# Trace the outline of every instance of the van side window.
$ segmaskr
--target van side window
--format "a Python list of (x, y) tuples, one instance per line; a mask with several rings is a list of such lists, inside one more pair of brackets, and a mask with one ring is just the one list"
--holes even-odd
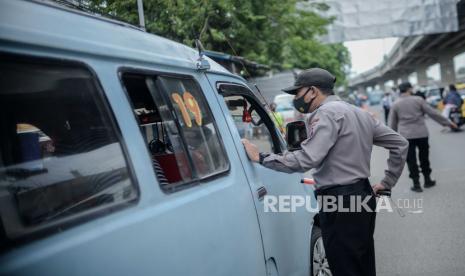
[(6, 242), (46, 228), (60, 229), (62, 223), (67, 223), (78, 215), (89, 214), (128, 202), (137, 198), (137, 190), (132, 183), (122, 148), (115, 131), (112, 118), (106, 109), (93, 76), (88, 70), (80, 65), (70, 65), (35, 59), (30, 57), (24, 58), (3, 55), (0, 61), (0, 224), (0, 246)]
[(241, 138), (245, 138), (256, 144), (261, 152), (266, 152), (281, 153), (284, 146), (278, 130), (274, 122), (267, 113), (267, 112), (255, 97), (252, 91), (243, 85), (231, 83), (217, 83), (218, 91), (223, 97)]
[(274, 152), (272, 137), (268, 129), (252, 104), (243, 96), (226, 96), (224, 99), (228, 107), (230, 113), (239, 132), (240, 138), (245, 138), (256, 144), (260, 151), (261, 152)]
[(169, 192), (176, 191), (206, 177), (223, 172), (228, 169), (228, 162), (210, 111), (201, 92), (194, 81), (190, 79), (159, 76), (127, 72), (122, 74), (122, 81), (128, 94), (152, 160), (154, 171), (163, 190)]

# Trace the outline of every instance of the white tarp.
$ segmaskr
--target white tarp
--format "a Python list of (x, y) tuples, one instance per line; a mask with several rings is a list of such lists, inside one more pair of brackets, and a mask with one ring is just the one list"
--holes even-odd
[(323, 14), (326, 16), (333, 16), (336, 18), (334, 22), (328, 29), (328, 34), (322, 38), (324, 42), (333, 43), (355, 40), (380, 38), (389, 37), (401, 37), (436, 33), (453, 32), (458, 30), (457, 8), (456, 5), (459, 0), (309, 0), (309, 3), (316, 2), (323, 2), (329, 5), (330, 9)]

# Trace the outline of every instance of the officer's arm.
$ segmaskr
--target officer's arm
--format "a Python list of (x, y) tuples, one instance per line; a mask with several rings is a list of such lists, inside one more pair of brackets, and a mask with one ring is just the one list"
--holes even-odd
[(261, 164), (266, 167), (271, 169), (288, 173), (301, 172), (305, 172), (311, 169), (319, 166), (326, 156), (329, 151), (337, 140), (339, 127), (340, 122), (330, 117), (330, 115), (321, 112), (315, 116), (315, 124), (309, 124), (309, 137), (301, 143), (301, 150), (292, 151), (286, 151), (281, 154), (271, 154), (264, 158)]
[(444, 126), (449, 126), (452, 124), (451, 123), (448, 119), (443, 116), (436, 110), (429, 106), (426, 101), (422, 100), (421, 103), (421, 107), (423, 112), (427, 114), (427, 115), (438, 123)]
[(379, 121), (374, 119), (374, 124), (373, 144), (379, 146), (383, 147), (389, 150), (389, 156), (387, 162), (389, 167), (385, 171), (385, 176), (381, 182), (385, 188), (390, 189), (395, 185), (402, 172), (404, 167), (408, 149), (408, 143), (406, 139), (401, 136), (392, 129), (379, 122)]

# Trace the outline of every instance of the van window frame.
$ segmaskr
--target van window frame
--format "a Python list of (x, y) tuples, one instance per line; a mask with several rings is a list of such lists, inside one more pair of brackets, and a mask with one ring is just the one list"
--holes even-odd
[(141, 195), (139, 183), (137, 179), (133, 163), (128, 148), (117, 119), (96, 71), (87, 63), (81, 60), (67, 58), (59, 58), (51, 56), (40, 56), (22, 53), (15, 53), (4, 51), (0, 51), (0, 57), (6, 56), (14, 60), (25, 60), (29, 63), (35, 63), (42, 66), (55, 65), (59, 65), (68, 66), (85, 70), (90, 74), (95, 90), (97, 91), (96, 96), (101, 105), (102, 110), (109, 119), (109, 126), (112, 127), (113, 133), (121, 148), (122, 153), (128, 173), (128, 177), (134, 189), (135, 195), (134, 199), (118, 203), (112, 206), (103, 206), (97, 209), (93, 208), (66, 217), (60, 220), (47, 223), (43, 225), (38, 229), (29, 234), (6, 241), (4, 249), (0, 249), (0, 252), (11, 249), (17, 246), (30, 243), (35, 240), (49, 237), (87, 222), (91, 222), (97, 219), (105, 217), (119, 211), (135, 206), (139, 203)]
[[(191, 154), (187, 147), (182, 127), (181, 126), (179, 117), (174, 110), (173, 104), (169, 98), (168, 92), (157, 84), (157, 88), (160, 90), (161, 96), (169, 107), (179, 132), (182, 139), (182, 143), (189, 160), (190, 169), (193, 174), (193, 176), (191, 180), (176, 184), (169, 184), (173, 186), (168, 189), (163, 189), (160, 184), (158, 187), (163, 193), (169, 195), (193, 187), (197, 187), (229, 174), (231, 170), (231, 163), (229, 158), (229, 154), (224, 145), (223, 138), (219, 130), (214, 113), (213, 113), (206, 97), (204, 91), (194, 76), (187, 74), (169, 72), (130, 66), (123, 66), (118, 68), (117, 73), (119, 81), (126, 98), (132, 109), (134, 108), (123, 80), (123, 74), (127, 73), (143, 75), (153, 77), (156, 79), (158, 77), (164, 77), (178, 79), (183, 79), (193, 81), (198, 89), (202, 93), (207, 110), (211, 115), (213, 120), (212, 121), (215, 128), (216, 134), (219, 140), (220, 147), (224, 154), (226, 163), (226, 169), (199, 178), (192, 160)], [(133, 115), (136, 122), (139, 123), (138, 119), (132, 110)], [(147, 147), (147, 154), (149, 154), (149, 150)], [(159, 181), (155, 174), (155, 178)]]
[[(216, 84), (217, 91), (223, 98), (226, 96), (244, 96), (247, 100), (251, 100), (253, 102), (251, 104), (257, 107), (256, 111), (259, 115), (263, 121), (270, 134), (274, 148), (274, 153), (277, 154), (283, 153), (285, 150), (285, 146), (282, 141), (279, 137), (278, 131), (273, 120), (271, 118), (268, 113), (265, 109), (262, 102), (260, 102), (251, 89), (244, 85), (239, 83), (231, 82), (218, 81)], [(237, 91), (231, 92), (225, 90), (224, 86), (237, 88)]]

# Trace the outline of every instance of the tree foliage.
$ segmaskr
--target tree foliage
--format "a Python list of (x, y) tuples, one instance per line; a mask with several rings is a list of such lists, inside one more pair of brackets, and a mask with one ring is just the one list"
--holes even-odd
[[(313, 5), (304, 9), (296, 8), (300, 1), (296, 0), (269, 0), (265, 1), (257, 0), (144, 0), (144, 10), (146, 27), (147, 31), (192, 46), (196, 38), (200, 37), (205, 49), (238, 55), (257, 62), (268, 65), (277, 70), (296, 68), (322, 67), (334, 73), (337, 77), (339, 84), (343, 84), (345, 80), (345, 73), (350, 65), (350, 58), (347, 50), (342, 44), (324, 45), (317, 38), (325, 33), (325, 27), (329, 24), (331, 19), (323, 18), (317, 14), (317, 10), (327, 8), (323, 5)], [(103, 14), (111, 14), (133, 24), (138, 24), (137, 0), (88, 0), (92, 8)]]

